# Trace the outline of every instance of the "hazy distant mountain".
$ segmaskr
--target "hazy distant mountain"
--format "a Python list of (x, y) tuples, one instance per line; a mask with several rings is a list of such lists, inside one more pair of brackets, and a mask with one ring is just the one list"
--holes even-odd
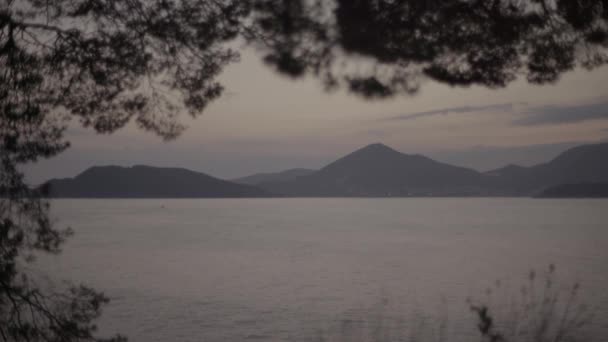
[(608, 143), (580, 146), (568, 150), (549, 162), (531, 167), (512, 165), (485, 173), (480, 173), (474, 170), (441, 163), (423, 156), (403, 154), (382, 144), (372, 144), (350, 154), (307, 176), (303, 176), (291, 181), (273, 182), (263, 182), (258, 185), (270, 192), (292, 196), (456, 196), (529, 196), (538, 194), (545, 189), (562, 184), (575, 183), (608, 183)]
[(301, 168), (296, 168), (274, 173), (260, 173), (252, 175), (231, 180), (231, 182), (242, 184), (253, 185), (257, 185), (261, 183), (274, 182), (280, 182), (291, 181), (298, 177), (309, 175), (317, 171), (316, 170)]
[(569, 149), (552, 160), (546, 163), (530, 167), (522, 167), (511, 165), (504, 168), (485, 173), (492, 177), (492, 185), (506, 193), (520, 195), (529, 195), (536, 194), (547, 188), (563, 184), (590, 183), (608, 183), (608, 143), (585, 145)]
[(564, 184), (548, 188), (539, 194), (538, 197), (545, 198), (608, 198), (608, 183), (578, 183), (574, 184)]
[(54, 179), (47, 182), (50, 197), (87, 198), (198, 198), (221, 197), (260, 197), (269, 196), (266, 192), (253, 186), (238, 184), (215, 178), (205, 174), (179, 168), (164, 168), (144, 166), (125, 167), (111, 166), (91, 167), (74, 178), (60, 179)]
[(407, 155), (394, 150), (382, 144), (372, 144), (354, 152), (330, 164), (318, 171), (307, 176), (298, 177), (293, 181), (259, 183), (259, 186), (271, 192), (291, 196), (423, 196), (476, 195), (484, 193), (482, 186), (483, 180), (483, 174), (473, 170), (441, 163), (420, 155)]
[[(431, 196), (530, 196), (537, 195), (546, 189), (564, 184), (608, 184), (608, 143), (579, 146), (566, 151), (547, 163), (529, 167), (510, 165), (503, 168), (484, 173), (439, 162), (421, 155), (403, 154), (382, 144), (369, 145), (333, 162), (320, 170), (294, 169), (278, 173), (252, 175), (235, 181), (257, 185), (256, 186), (234, 183), (184, 169), (137, 166), (130, 168), (112, 166), (91, 168), (72, 179), (57, 179), (49, 181), (50, 195), (54, 197), (141, 198), (253, 197), (283, 196), (354, 197)], [(590, 185), (575, 191), (596, 191)], [(556, 188), (560, 191), (574, 191), (570, 188)]]

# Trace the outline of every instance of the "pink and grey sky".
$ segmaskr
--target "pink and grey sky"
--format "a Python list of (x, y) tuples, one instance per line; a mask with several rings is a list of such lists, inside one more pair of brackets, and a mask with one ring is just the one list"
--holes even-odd
[(129, 126), (110, 136), (100, 135), (75, 125), (67, 133), (73, 147), (61, 155), (27, 167), (26, 173), (31, 183), (38, 183), (50, 178), (73, 176), (93, 165), (132, 165), (139, 164), (184, 167), (223, 178), (232, 178), (259, 172), (277, 171), (294, 167), (318, 168), (343, 155), (372, 142), (381, 142), (405, 153), (425, 154), (438, 160), (486, 171), (510, 163), (529, 165), (547, 160), (573, 145), (602, 141), (608, 138), (608, 66), (591, 71), (579, 70), (565, 74), (557, 84), (542, 86), (529, 85), (525, 80), (516, 81), (505, 89), (493, 90), (480, 87), (456, 88), (427, 81), (417, 95), (397, 97), (389, 100), (367, 101), (341, 91), (326, 93), (315, 79), (292, 80), (282, 77), (265, 67), (254, 52), (246, 51), (239, 63), (227, 67), (220, 79), (226, 88), (226, 93), (195, 120), (182, 116), (189, 128), (179, 139), (165, 143), (158, 137)]

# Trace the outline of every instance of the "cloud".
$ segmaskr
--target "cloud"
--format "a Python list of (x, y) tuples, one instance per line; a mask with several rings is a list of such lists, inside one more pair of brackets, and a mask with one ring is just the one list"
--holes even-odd
[(608, 101), (597, 102), (575, 105), (549, 105), (530, 107), (520, 113), (524, 116), (513, 121), (513, 124), (523, 126), (550, 125), (576, 123), (592, 120), (608, 119)]
[(466, 106), (445, 108), (437, 110), (417, 112), (400, 115), (387, 118), (380, 120), (383, 121), (395, 121), (412, 120), (425, 117), (443, 115), (465, 113), (470, 113), (488, 111), (500, 111), (513, 112), (515, 105), (525, 105), (525, 103), (505, 103), (503, 104), (496, 104), (480, 106)]
[(483, 112), (506, 112), (518, 114), (518, 118), (512, 121), (512, 124), (519, 126), (527, 126), (550, 125), (576, 123), (592, 120), (597, 120), (608, 119), (608, 101), (601, 100), (583, 104), (553, 105), (546, 105), (530, 106), (526, 103), (507, 103), (478, 106), (469, 106), (451, 107), (435, 110), (416, 112), (380, 119), (377, 121), (400, 121), (413, 120), (426, 117), (454, 114), (459, 114)]

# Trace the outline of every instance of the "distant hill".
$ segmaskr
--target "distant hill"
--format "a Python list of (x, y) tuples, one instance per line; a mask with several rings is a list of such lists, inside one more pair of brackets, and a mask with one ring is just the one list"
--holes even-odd
[(608, 198), (608, 183), (578, 183), (576, 184), (565, 184), (552, 187), (547, 189), (540, 193), (537, 197), (544, 198)]
[(590, 183), (608, 183), (608, 143), (585, 145), (567, 150), (549, 162), (531, 167), (522, 167), (511, 165), (504, 168), (485, 173), (491, 178), (492, 187), (506, 194), (521, 195), (532, 195), (540, 192), (547, 188), (563, 184)]
[(227, 181), (218, 179), (205, 174), (179, 168), (164, 168), (145, 166), (121, 167), (115, 166), (91, 167), (74, 178), (58, 179), (50, 180), (42, 186), (47, 187), (49, 197), (70, 198), (206, 198), (215, 197), (219, 198), (248, 197), (267, 197), (268, 193), (258, 188), (247, 185), (237, 184)]
[(361, 196), (365, 197), (406, 196), (440, 196), (463, 195), (478, 195), (484, 193), (483, 185), (483, 174), (473, 170), (441, 163), (420, 155), (410, 155), (401, 153), (383, 144), (372, 144), (339, 159), (316, 172), (306, 176), (298, 177), (292, 181), (274, 182), (263, 182), (258, 185), (270, 192), (290, 196)]
[(284, 196), (303, 197), (395, 197), (418, 196), (534, 196), (540, 193), (553, 196), (555, 190), (561, 193), (595, 191), (604, 187), (579, 184), (608, 184), (608, 143), (575, 147), (566, 151), (547, 163), (529, 167), (513, 165), (483, 173), (470, 169), (442, 163), (421, 155), (401, 153), (383, 144), (368, 145), (337, 160), (317, 171), (305, 169), (294, 169), (277, 173), (259, 174), (239, 179), (232, 182), (218, 179), (205, 174), (177, 168), (161, 168), (145, 166), (135, 166), (130, 168), (111, 166), (90, 168), (74, 178), (50, 180), (47, 184), (53, 197), (142, 198), (252, 197)]
[(309, 175), (317, 171), (316, 170), (301, 168), (296, 168), (274, 173), (260, 173), (252, 175), (231, 180), (231, 182), (242, 184), (253, 185), (258, 185), (262, 183), (273, 182), (280, 182), (291, 181), (299, 177)]
[(546, 163), (530, 167), (511, 165), (490, 172), (480, 173), (474, 170), (445, 164), (420, 155), (403, 154), (383, 144), (372, 144), (339, 159), (316, 172), (290, 181), (260, 182), (259, 186), (267, 191), (288, 196), (315, 196), (326, 197), (349, 196), (377, 196), (381, 197), (402, 196), (533, 196), (550, 187), (571, 183), (608, 183), (608, 143), (575, 147), (568, 150)]

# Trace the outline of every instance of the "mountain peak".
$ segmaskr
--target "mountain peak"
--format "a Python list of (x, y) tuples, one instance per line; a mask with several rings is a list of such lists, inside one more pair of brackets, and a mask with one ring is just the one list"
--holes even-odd
[(403, 154), (381, 143), (373, 143), (351, 153), (327, 165), (317, 172), (307, 177), (298, 178), (287, 184), (270, 184), (275, 187), (267, 188), (272, 192), (293, 195), (326, 196), (409, 196), (413, 194), (449, 194), (460, 191), (468, 193), (478, 188), (482, 175), (473, 170), (453, 166), (437, 162), (424, 156)]
[(388, 149), (393, 150), (393, 149), (386, 145), (382, 143), (378, 142), (367, 145), (362, 149)]
[(393, 153), (401, 153), (384, 144), (380, 143), (372, 143), (354, 152), (355, 153), (359, 153), (364, 152), (369, 153), (367, 152), (376, 153), (388, 152)]
[(325, 167), (324, 169), (330, 168), (343, 163), (344, 162), (351, 162), (356, 161), (356, 162), (365, 164), (378, 162), (380, 160), (392, 159), (398, 157), (404, 156), (403, 154), (381, 143), (373, 143), (359, 149), (349, 154), (342, 158), (337, 160), (330, 164)]

